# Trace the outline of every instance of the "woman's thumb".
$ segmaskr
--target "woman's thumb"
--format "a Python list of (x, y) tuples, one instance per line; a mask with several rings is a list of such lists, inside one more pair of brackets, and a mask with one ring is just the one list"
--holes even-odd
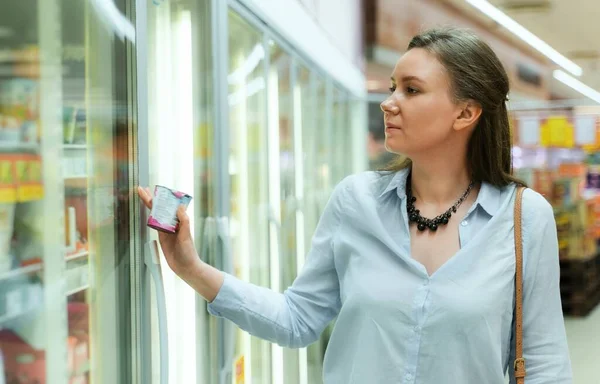
[(186, 208), (184, 205), (180, 205), (177, 211), (177, 217), (180, 223), (180, 230), (188, 230), (189, 228), (189, 217), (186, 212)]

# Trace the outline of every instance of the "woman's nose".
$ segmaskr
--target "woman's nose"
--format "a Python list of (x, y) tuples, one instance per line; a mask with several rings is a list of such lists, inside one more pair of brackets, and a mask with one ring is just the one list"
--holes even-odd
[(399, 111), (399, 109), (395, 102), (389, 98), (385, 100), (380, 104), (380, 106), (382, 111), (386, 113), (397, 114)]

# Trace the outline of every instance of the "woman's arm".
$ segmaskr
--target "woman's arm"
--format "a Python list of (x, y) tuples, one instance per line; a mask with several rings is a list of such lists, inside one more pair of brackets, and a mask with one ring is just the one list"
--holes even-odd
[[(227, 318), (244, 330), (253, 335), (287, 347), (304, 347), (317, 340), (325, 327), (337, 314), (341, 308), (339, 289), (339, 283), (333, 260), (333, 246), (341, 221), (342, 207), (347, 199), (347, 190), (350, 178), (346, 178), (335, 189), (322, 215), (312, 240), (312, 245), (303, 269), (290, 288), (286, 290), (283, 294), (242, 281), (228, 274), (218, 273), (224, 276), (224, 282), (215, 299), (208, 306), (209, 312), (216, 316)], [(218, 279), (212, 270), (208, 270), (209, 279), (218, 285)], [(202, 289), (204, 283), (199, 283), (198, 287)]]
[[(559, 281), (560, 273), (556, 224), (552, 208), (545, 198), (529, 189), (524, 192), (522, 221), (523, 225), (524, 259), (523, 313), (523, 348), (527, 375), (524, 381), (528, 384), (572, 384), (572, 373), (561, 302)], [(509, 366), (510, 382), (515, 383), (513, 364), (515, 354), (514, 327)]]

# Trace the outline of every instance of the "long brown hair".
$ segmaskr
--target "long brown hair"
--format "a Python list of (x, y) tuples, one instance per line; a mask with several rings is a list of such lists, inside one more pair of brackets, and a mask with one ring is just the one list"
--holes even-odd
[[(513, 182), (520, 184), (525, 184), (512, 175), (512, 140), (506, 103), (509, 90), (509, 81), (506, 71), (496, 54), (486, 43), (467, 29), (445, 28), (428, 30), (414, 37), (408, 45), (408, 50), (415, 48), (422, 48), (434, 54), (445, 68), (451, 80), (452, 96), (455, 102), (474, 100), (480, 104), (483, 111), (480, 119), (470, 138), (467, 153), (468, 165), (474, 181), (490, 183), (495, 186), (505, 186)], [(395, 172), (409, 167), (413, 164), (409, 158), (400, 158), (381, 171)]]

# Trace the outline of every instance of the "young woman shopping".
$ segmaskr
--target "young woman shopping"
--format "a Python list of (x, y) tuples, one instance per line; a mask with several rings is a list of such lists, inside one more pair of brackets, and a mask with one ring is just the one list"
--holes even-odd
[[(385, 122), (386, 149), (406, 157), (383, 171), (362, 173), (347, 177), (336, 187), (316, 229), (305, 266), (292, 285), (282, 294), (244, 282), (201, 261), (194, 246), (185, 210), (179, 210), (180, 230), (176, 235), (158, 234), (169, 267), (208, 301), (211, 314), (227, 318), (251, 334), (291, 348), (304, 347), (316, 341), (333, 318), (337, 318), (323, 365), (325, 384), (406, 383), (441, 384), (504, 384), (507, 369), (513, 382), (526, 371), (526, 384), (571, 384), (572, 377), (560, 298), (557, 235), (552, 208), (542, 196), (528, 188), (523, 194), (521, 220), (523, 259), (522, 309), (523, 359), (515, 363), (515, 295), (516, 249), (514, 207), (518, 182), (511, 174), (511, 144), (507, 106), (509, 83), (504, 67), (489, 46), (471, 32), (457, 29), (436, 29), (415, 36), (392, 72), (389, 97), (381, 105)], [(139, 194), (148, 207), (152, 206), (151, 194), (141, 188)]]

